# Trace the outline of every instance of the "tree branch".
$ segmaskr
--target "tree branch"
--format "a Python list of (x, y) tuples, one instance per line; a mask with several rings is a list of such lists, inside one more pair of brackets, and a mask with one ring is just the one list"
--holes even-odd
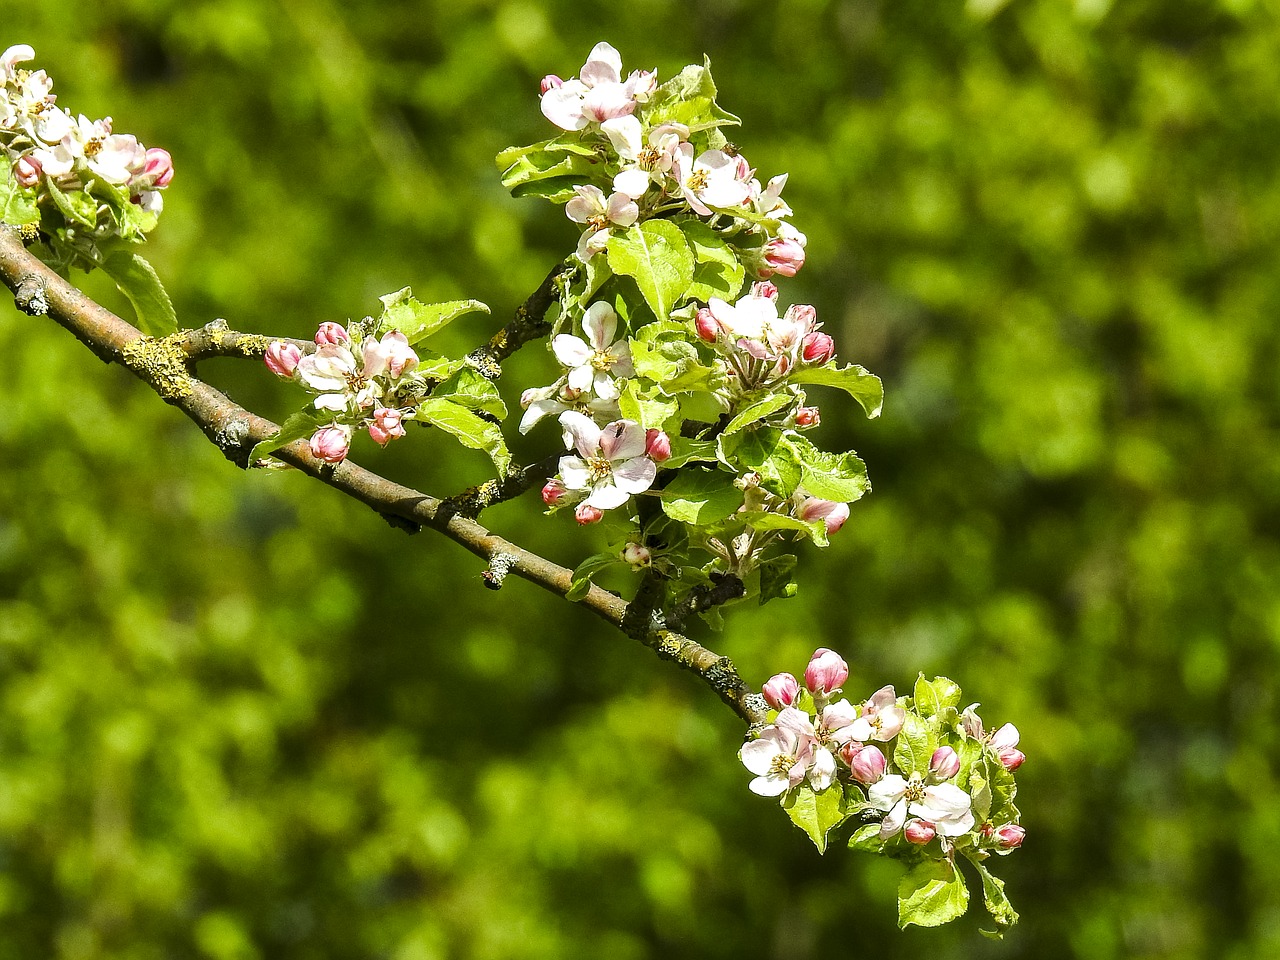
[(514, 318), (485, 345), (471, 352), (467, 358), (484, 376), (494, 381), (501, 375), (501, 363), (527, 342), (545, 335), (552, 327), (544, 318), (550, 307), (558, 298), (561, 278), (576, 269), (577, 260), (570, 258), (555, 265), (537, 288), (516, 311)]
[[(253, 445), (277, 433), (278, 425), (247, 410), (195, 376), (194, 361), (211, 356), (259, 357), (274, 338), (236, 333), (217, 320), (200, 330), (183, 331), (161, 339), (151, 338), (89, 298), (26, 251), (16, 230), (0, 223), (0, 278), (10, 290), (27, 298), (22, 308), (34, 316), (44, 311), (30, 309), (34, 301), (104, 362), (121, 364), (173, 406), (185, 413), (229, 460), (246, 469)], [(491, 571), (514, 574), (562, 597), (572, 586), (572, 571), (490, 532), (454, 504), (391, 481), (349, 461), (332, 466), (312, 456), (307, 442), (299, 440), (273, 451), (275, 457), (409, 528), (431, 527), (487, 562)], [(740, 679), (731, 661), (658, 624), (651, 609), (640, 619), (641, 606), (628, 618), (629, 603), (600, 587), (592, 586), (580, 604), (597, 616), (626, 632), (665, 658), (697, 674), (748, 724), (763, 723), (766, 709), (763, 699)], [(557, 278), (571, 266), (567, 261), (554, 268), (508, 326), (481, 351), (496, 364), (546, 326), (536, 309), (546, 312), (552, 302)], [(530, 485), (541, 464), (536, 464), (505, 482)]]

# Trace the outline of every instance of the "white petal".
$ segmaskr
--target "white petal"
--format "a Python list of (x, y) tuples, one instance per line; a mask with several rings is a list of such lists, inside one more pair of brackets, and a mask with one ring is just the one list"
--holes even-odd
[(605, 64), (612, 68), (614, 82), (620, 81), (622, 68), (622, 60), (619, 52), (609, 42), (601, 41), (593, 47), (584, 66), (584, 72), (588, 65), (597, 62)]
[(882, 822), (879, 833), (880, 839), (887, 839), (897, 834), (902, 828), (906, 820), (907, 806), (906, 802), (899, 802), (890, 810)]
[(613, 344), (617, 329), (617, 316), (612, 306), (606, 301), (601, 300), (591, 304), (585, 314), (582, 325), (592, 348), (597, 351), (604, 351)]
[(773, 797), (783, 794), (790, 788), (791, 784), (787, 778), (768, 776), (759, 776), (750, 783), (749, 788), (752, 792), (760, 796)]
[(630, 497), (630, 493), (614, 483), (612, 478), (598, 485), (588, 497), (585, 502), (602, 510), (613, 509), (627, 502)]
[(750, 772), (759, 776), (765, 776), (772, 767), (773, 760), (781, 751), (777, 743), (768, 739), (756, 739), (744, 745), (740, 751), (739, 756), (744, 765)]
[(875, 809), (888, 811), (893, 807), (906, 791), (907, 783), (900, 775), (891, 774), (883, 777), (868, 788), (868, 800)]
[(610, 374), (603, 371), (596, 371), (592, 383), (592, 390), (598, 398), (606, 400), (616, 400), (620, 397), (621, 389), (618, 382)]
[(574, 368), (567, 375), (567, 384), (570, 389), (584, 393), (592, 389), (594, 378), (596, 373), (595, 368), (588, 363)]
[(566, 447), (575, 447), (583, 457), (589, 458), (599, 455), (600, 435), (600, 428), (587, 416), (577, 411), (568, 410), (558, 418), (564, 432), (564, 440)]
[(639, 207), (629, 195), (622, 193), (614, 193), (609, 197), (607, 215), (609, 220), (619, 226), (628, 227), (635, 223), (639, 216)]
[(640, 122), (633, 114), (608, 120), (601, 124), (601, 129), (608, 137), (614, 149), (623, 160), (634, 161), (642, 148), (642, 130)]
[(637, 168), (622, 171), (613, 179), (613, 191), (634, 198), (638, 198), (642, 196), (650, 189), (651, 179), (648, 173)]
[(834, 780), (836, 772), (836, 765), (834, 757), (830, 751), (825, 748), (817, 748), (813, 765), (809, 772), (809, 781), (814, 790), (819, 792), (828, 788)]
[(586, 463), (577, 457), (569, 456), (561, 458), (559, 465), (559, 472), (565, 487), (571, 490), (584, 490), (590, 488), (590, 471)]
[(593, 351), (588, 343), (576, 336), (569, 334), (560, 334), (555, 337), (552, 343), (553, 354), (560, 363), (567, 367), (579, 367), (590, 362)]
[(565, 405), (554, 399), (549, 398), (532, 402), (525, 411), (519, 426), (520, 433), (525, 435), (538, 422), (545, 417), (563, 412), (567, 409)]
[(619, 420), (607, 425), (601, 432), (600, 441), (601, 453), (611, 461), (622, 461), (643, 456), (645, 452), (647, 433), (637, 422), (628, 420)]
[(619, 488), (624, 490), (630, 494), (637, 494), (645, 491), (651, 486), (656, 476), (657, 469), (655, 463), (647, 457), (642, 456), (614, 464), (614, 481)]
[(549, 90), (541, 97), (541, 110), (545, 117), (560, 128), (569, 131), (581, 130), (587, 126), (590, 121), (583, 114), (583, 100), (580, 90), (582, 85), (572, 86), (567, 82), (562, 87)]

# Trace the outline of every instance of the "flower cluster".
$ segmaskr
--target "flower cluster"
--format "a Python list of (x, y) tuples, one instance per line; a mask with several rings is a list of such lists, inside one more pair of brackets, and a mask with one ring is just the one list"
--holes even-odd
[[(1012, 774), (1026, 759), (1016, 748), (1020, 735), (1011, 723), (986, 734), (974, 705), (959, 711), (960, 689), (944, 678), (918, 680), (912, 697), (898, 696), (891, 685), (856, 703), (839, 696), (850, 671), (837, 653), (820, 647), (813, 655), (801, 682), (787, 672), (773, 676), (761, 691), (773, 712), (771, 721), (740, 749), (740, 760), (754, 777), (749, 788), (757, 795), (779, 797), (794, 819), (824, 848), (829, 832), (853, 816), (872, 820), (855, 831), (849, 845), (918, 863), (921, 859), (952, 862), (957, 852), (978, 863), (991, 854), (1007, 854), (1022, 844), (1025, 834), (1013, 801), (1016, 790)], [(813, 793), (813, 803), (791, 802), (797, 791)], [(836, 795), (824, 819), (822, 797)]]
[[(594, 183), (579, 184), (565, 206), (567, 217), (585, 227), (576, 252), (585, 262), (604, 250), (615, 227), (626, 228), (651, 217), (691, 214), (701, 218), (716, 218), (719, 213), (739, 220), (749, 233), (761, 236), (750, 263), (757, 277), (792, 276), (804, 265), (806, 236), (783, 220), (793, 212), (780, 197), (788, 176), (778, 175), (762, 186), (746, 158), (721, 136), (698, 135), (691, 126), (668, 116), (665, 88), (658, 88), (656, 71), (633, 71), (624, 80), (620, 53), (605, 41), (593, 48), (577, 77), (567, 81), (550, 74), (541, 81), (541, 106), (544, 116), (567, 134), (580, 134), (577, 142), (596, 146), (606, 160)], [(738, 121), (723, 114), (707, 126)]]
[(402, 422), (414, 416), (413, 400), (421, 395), (421, 381), (413, 373), (420, 360), (405, 336), (396, 330), (384, 333), (381, 337), (353, 334), (337, 322), (324, 322), (317, 329), (314, 349), (306, 353), (294, 342), (278, 340), (270, 344), (263, 358), (268, 368), (279, 377), (295, 381), (317, 395), (311, 407), (329, 421), (314, 431), (309, 442), (312, 454), (327, 463), (338, 463), (346, 458), (354, 430), (363, 428), (379, 446), (406, 434)]
[[(173, 162), (168, 152), (160, 148), (147, 148), (132, 135), (114, 132), (111, 117), (92, 120), (82, 114), (76, 116), (57, 105), (52, 82), (44, 70), (30, 71), (16, 66), (35, 57), (29, 45), (15, 45), (0, 54), (0, 141), (14, 180), (23, 188), (38, 190), (45, 184), (42, 194), (55, 197), (80, 190), (109, 199), (112, 193), (149, 214), (158, 214), (163, 206), (161, 191), (173, 180)], [(121, 213), (104, 206), (97, 211), (91, 232), (96, 239), (130, 232), (129, 225), (121, 223)]]

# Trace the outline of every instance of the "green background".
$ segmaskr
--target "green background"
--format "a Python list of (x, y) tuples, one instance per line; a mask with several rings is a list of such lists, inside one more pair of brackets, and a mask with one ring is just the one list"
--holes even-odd
[[(353, 0), (45, 0), (12, 7), (0, 45), (33, 43), (64, 104), (171, 150), (178, 170), (149, 256), (167, 282), (182, 320), (294, 336), (375, 310), (377, 296), (410, 283), (421, 298), (479, 297), (506, 317), (578, 236), (556, 207), (503, 194), (491, 158), (501, 148), (551, 135), (535, 99), (541, 74), (573, 75), (599, 38), (664, 78), (709, 53), (725, 107), (745, 120), (733, 138), (765, 177), (783, 170), (810, 259), (783, 302), (813, 302), (841, 352), (886, 379), (885, 416), (870, 423), (837, 395), (826, 396), (819, 443), (864, 454), (876, 487), (826, 552), (805, 550), (798, 599), (731, 611), (724, 635), (710, 638), (756, 685), (826, 644), (852, 662), (851, 695), (945, 673), (995, 722), (1016, 721), (1029, 759), (1019, 774), (1027, 846), (999, 864), (1024, 921), (1003, 944), (981, 939), (976, 916), (940, 930), (894, 931), (895, 865), (836, 850), (823, 859), (770, 803), (747, 792), (739, 722), (697, 682), (571, 606), (520, 581), (489, 593), (472, 556), (427, 532), (410, 539), (365, 509), (298, 475), (237, 472), (182, 418), (119, 369), (105, 367), (51, 323), (0, 310), (0, 958), (509, 958), (778, 957), (1274, 958), (1280, 951), (1277, 649), (1280, 645), (1280, 465), (1276, 317), (1280, 302), (1280, 4), (1273, 0), (821, 0), (610, 3)], [(354, 458), (434, 493), (449, 494), (486, 476), (484, 457), (421, 436), (380, 453), (366, 440)], [(569, 565), (598, 548), (592, 534), (519, 501), (485, 515), (494, 528)], [(219, 360), (205, 371), (236, 398), (279, 420), (301, 400), (255, 365)], [(535, 347), (509, 363), (504, 391), (550, 382), (555, 363)], [(483, 316), (456, 324), (447, 345), (464, 351), (493, 329)], [(514, 445), (523, 460), (547, 450), (549, 427)], [(87, 288), (126, 311), (94, 277)]]

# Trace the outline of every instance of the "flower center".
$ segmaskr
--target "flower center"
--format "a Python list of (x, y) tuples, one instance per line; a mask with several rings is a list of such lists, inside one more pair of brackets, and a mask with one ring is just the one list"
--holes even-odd
[(607, 229), (610, 221), (606, 213), (601, 213), (589, 217), (586, 224), (594, 231), (598, 232)]
[(641, 150), (637, 158), (637, 163), (640, 168), (647, 171), (651, 171), (656, 168), (661, 157), (661, 152), (656, 148), (651, 146)]
[(101, 138), (93, 138), (85, 143), (84, 148), (84, 153), (87, 159), (97, 156), (103, 148), (103, 142)]
[(594, 485), (606, 479), (612, 475), (612, 464), (608, 459), (601, 456), (596, 456), (588, 459), (587, 464), (590, 482)]
[(686, 182), (687, 189), (693, 192), (697, 192), (705, 189), (709, 182), (709, 176), (706, 171), (701, 169), (692, 173)]
[(589, 362), (592, 367), (599, 371), (606, 372), (616, 364), (617, 358), (604, 351), (596, 351), (591, 358)]
[(787, 754), (779, 754), (773, 758), (770, 767), (770, 775), (777, 777), (788, 777), (791, 769), (795, 763), (795, 757)]
[(923, 800), (925, 793), (925, 786), (924, 781), (914, 778), (907, 783), (904, 793), (906, 801), (914, 803)]

